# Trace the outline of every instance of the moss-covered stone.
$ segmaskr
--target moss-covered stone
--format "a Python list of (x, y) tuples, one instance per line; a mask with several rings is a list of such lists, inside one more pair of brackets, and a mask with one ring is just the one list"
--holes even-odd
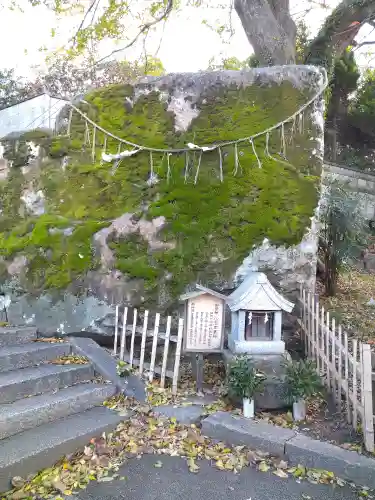
[[(235, 177), (233, 171), (235, 160), (233, 146), (222, 147), (223, 182), (220, 178), (218, 150), (203, 154), (197, 184), (194, 180), (200, 153), (192, 152), (170, 156), (170, 178), (167, 182), (167, 157), (161, 153), (152, 153), (152, 163), (159, 182), (151, 187), (147, 183), (150, 173), (150, 154), (145, 151), (123, 160), (113, 173), (111, 165), (100, 161), (100, 155), (104, 145), (104, 136), (98, 129), (96, 133), (96, 162), (92, 162), (92, 128), (89, 144), (85, 144), (85, 122), (74, 112), (71, 127), (71, 139), (64, 137), (53, 139), (49, 151), (52, 157), (69, 154), (70, 162), (63, 172), (58, 161), (46, 164), (38, 181), (38, 187), (44, 190), (49, 214), (36, 220), (15, 218), (13, 225), (9, 223), (19, 199), (19, 184), (12, 179), (2, 188), (9, 200), (0, 220), (0, 253), (10, 258), (22, 252), (30, 261), (29, 277), (37, 288), (63, 288), (98, 265), (98, 259), (92, 247), (92, 236), (126, 211), (149, 220), (162, 216), (167, 221), (157, 238), (174, 244), (170, 250), (152, 249), (140, 235), (114, 237), (109, 245), (115, 256), (115, 267), (129, 279), (143, 279), (145, 286), (146, 299), (154, 300), (163, 285), (173, 300), (189, 283), (199, 280), (210, 282), (229, 278), (253, 247), (267, 238), (274, 244), (290, 246), (301, 241), (317, 205), (320, 163), (311, 152), (318, 145), (316, 128), (307, 115), (303, 134), (294, 131), (292, 122), (285, 130), (289, 165), (264, 156), (265, 135), (254, 141), (262, 165), (260, 169), (250, 143), (246, 141), (238, 145), (240, 169)], [(251, 136), (292, 115), (316, 90), (316, 80), (310, 88), (303, 84), (298, 88), (286, 78), (280, 82), (272, 73), (267, 80), (254, 78), (252, 84), (236, 82), (220, 85), (213, 83), (197, 93), (185, 89), (184, 103), (188, 106), (190, 98), (196, 116), (185, 130), (175, 131), (176, 117), (169, 108), (174, 90), (168, 83), (148, 83), (134, 87), (117, 85), (90, 92), (79, 108), (103, 128), (124, 139), (153, 148), (184, 148), (188, 142), (201, 145)], [(275, 158), (281, 147), (280, 130), (270, 135), (270, 148)], [(117, 153), (118, 141), (107, 137), (106, 152)], [(67, 236), (59, 229), (74, 227), (71, 235)]]

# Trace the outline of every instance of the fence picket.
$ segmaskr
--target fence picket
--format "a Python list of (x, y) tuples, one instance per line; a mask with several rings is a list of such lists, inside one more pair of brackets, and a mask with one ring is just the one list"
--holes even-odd
[(115, 326), (114, 345), (114, 353), (116, 356), (117, 352), (118, 336), (118, 327), (119, 311), (119, 307), (117, 304), (116, 308), (115, 317)]
[(331, 338), (332, 360), (332, 378), (331, 380), (333, 395), (335, 401), (337, 404), (337, 393), (336, 382), (337, 378), (336, 361), (336, 322), (335, 318), (331, 318)]
[(353, 396), (352, 400), (353, 406), (353, 417), (352, 424), (354, 429), (357, 430), (358, 416), (358, 410), (357, 387), (357, 354), (358, 344), (357, 339), (353, 339), (352, 343), (353, 349), (353, 357), (352, 376), (352, 380)]
[(351, 403), (349, 395), (350, 388), (349, 385), (349, 347), (348, 336), (347, 332), (344, 333), (345, 353), (345, 375), (346, 391), (347, 421), (350, 425), (352, 421), (351, 408)]
[(160, 384), (161, 388), (164, 388), (165, 384), (166, 371), (167, 367), (168, 356), (169, 344), (171, 328), (171, 316), (168, 316), (167, 321), (164, 349), (163, 356), (162, 367), (161, 376), (161, 380)]
[(316, 304), (315, 295), (312, 295), (311, 306), (311, 333), (312, 347), (311, 354), (313, 358), (316, 358), (316, 337), (315, 324)]
[(342, 353), (343, 355), (342, 348), (343, 347), (342, 340), (342, 328), (340, 324), (338, 327), (338, 352), (339, 356), (338, 361), (338, 375), (339, 373), (338, 380), (338, 401), (339, 411), (341, 411), (342, 407), (342, 379), (343, 375), (342, 370)]
[(141, 345), (140, 362), (139, 367), (139, 371), (142, 375), (144, 362), (145, 354), (145, 348), (147, 332), (148, 318), (149, 311), (145, 310), (142, 335)]
[(363, 410), (364, 408), (364, 386), (363, 367), (363, 347), (361, 343), (360, 343), (359, 347), (360, 365), (360, 390), (361, 404)]
[(362, 344), (362, 373), (364, 398), (363, 419), (363, 425), (365, 444), (366, 451), (374, 452), (374, 424), (373, 411), (372, 388), (372, 364), (371, 347), (367, 344)]
[(328, 310), (326, 313), (325, 338), (326, 353), (327, 365), (327, 371), (326, 375), (327, 379), (327, 386), (329, 390), (331, 387), (331, 381), (330, 350), (330, 335), (329, 331), (330, 323), (330, 314)]
[(130, 353), (130, 357), (129, 362), (131, 367), (133, 366), (134, 350), (135, 335), (136, 331), (137, 317), (137, 310), (138, 309), (134, 308), (133, 313), (133, 321), (131, 338)]
[(125, 307), (124, 310), (123, 320), (122, 331), (121, 340), (120, 359), (123, 360), (124, 358), (125, 349), (126, 341), (126, 331), (127, 321), (128, 307)]
[(173, 378), (172, 387), (172, 393), (175, 394), (177, 393), (177, 387), (179, 371), (181, 352), (182, 343), (183, 329), (183, 325), (184, 323), (182, 318), (179, 319), (177, 341), (175, 359)]
[(325, 337), (324, 333), (325, 331), (325, 322), (324, 324), (325, 318), (325, 310), (323, 306), (321, 309), (321, 328), (320, 326), (321, 340), (320, 350), (321, 362), (322, 374), (327, 372), (327, 362), (325, 354), (325, 345), (324, 341)]
[(302, 312), (303, 318), (302, 316), (303, 326), (303, 340), (302, 338), (305, 355), (306, 354), (307, 356), (307, 345), (308, 339), (307, 328), (306, 307), (306, 291), (303, 287), (302, 290)]
[(315, 311), (316, 311), (315, 318), (315, 337), (316, 341), (315, 348), (317, 368), (318, 373), (320, 374), (320, 369), (321, 365), (320, 358), (320, 334), (319, 330), (320, 324), (319, 320), (320, 318), (319, 310), (320, 312), (319, 300), (317, 296), (316, 300), (316, 304)]
[(307, 342), (307, 356), (311, 356), (311, 296), (310, 292), (308, 292), (307, 297), (307, 329), (308, 333)]
[(156, 357), (156, 353), (158, 337), (159, 325), (160, 319), (160, 315), (158, 312), (155, 317), (155, 324), (154, 329), (152, 346), (151, 361), (150, 366), (149, 381), (152, 382), (153, 380), (155, 365)]

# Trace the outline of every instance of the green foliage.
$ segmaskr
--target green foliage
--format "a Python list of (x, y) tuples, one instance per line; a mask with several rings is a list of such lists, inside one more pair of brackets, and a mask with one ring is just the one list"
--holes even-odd
[(361, 211), (361, 200), (355, 191), (351, 191), (349, 186), (333, 180), (327, 187), (327, 192), (321, 207), (320, 217), (321, 225), (321, 250), (325, 266), (325, 293), (330, 296), (335, 295), (339, 271), (342, 266), (359, 257), (360, 253), (368, 242), (369, 234), (367, 222)]
[[(68, 153), (71, 161), (63, 172), (58, 160), (44, 164), (38, 184), (46, 195), (47, 211), (52, 215), (48, 223), (42, 218), (38, 225), (21, 238), (17, 235), (25, 221), (18, 216), (11, 227), (6, 226), (0, 236), (0, 253), (10, 258), (20, 252), (26, 254), (34, 271), (29, 278), (34, 279), (38, 266), (42, 272), (35, 277), (38, 287), (66, 287), (69, 281), (85, 276), (86, 271), (97, 267), (97, 261), (91, 247), (92, 234), (127, 211), (146, 221), (163, 216), (167, 223), (156, 237), (161, 243), (160, 249), (150, 249), (149, 244), (137, 235), (113, 240), (110, 244), (116, 259), (115, 266), (130, 278), (143, 280), (147, 305), (156, 300), (162, 287), (173, 302), (187, 284), (198, 279), (208, 283), (228, 278), (247, 255), (253, 246), (268, 238), (275, 244), (292, 246), (302, 239), (318, 201), (319, 162), (308, 153), (314, 145), (310, 139), (313, 125), (308, 124), (303, 135), (294, 136), (298, 147), (287, 146), (288, 165), (263, 157), (264, 137), (254, 141), (263, 164), (260, 170), (250, 144), (245, 142), (238, 147), (241, 170), (233, 177), (234, 154), (233, 147), (222, 147), (224, 180), (220, 183), (218, 152), (204, 153), (197, 185), (193, 182), (199, 154), (193, 152), (188, 155), (190, 167), (188, 182), (184, 181), (186, 155), (171, 156), (171, 179), (167, 183), (167, 159), (161, 154), (153, 154), (154, 169), (161, 182), (151, 187), (146, 183), (150, 173), (149, 154), (141, 153), (123, 161), (112, 175), (110, 166), (99, 161), (105, 137), (97, 132), (97, 162), (91, 162), (91, 147), (84, 148), (85, 123), (77, 114), (73, 114), (71, 133), (75, 144), (63, 137), (52, 139), (50, 151), (52, 158)], [(121, 137), (156, 148), (181, 147), (190, 142), (202, 144), (248, 136), (265, 129), (292, 114), (308, 96), (288, 83), (272, 86), (231, 87), (224, 90), (207, 89), (197, 104), (200, 112), (186, 132), (175, 132), (173, 114), (167, 111), (168, 103), (154, 90), (135, 99), (131, 85), (114, 85), (91, 92), (80, 105), (81, 109), (102, 127)], [(73, 235), (49, 234), (48, 229), (58, 227), (75, 227)], [(280, 136), (276, 133), (271, 136), (270, 145), (275, 158), (280, 147)], [(109, 137), (106, 152), (117, 153), (118, 143)], [(10, 221), (12, 211), (19, 212), (19, 197), (15, 208), (6, 210), (4, 216)], [(127, 97), (134, 102), (132, 107), (124, 106)], [(40, 229), (44, 238), (36, 238)], [(169, 250), (163, 249), (163, 244), (168, 244)]]
[(230, 363), (227, 380), (228, 390), (228, 395), (237, 398), (246, 398), (253, 399), (255, 395), (263, 390), (264, 382), (266, 378), (265, 375), (260, 372), (252, 365), (252, 361), (250, 356), (242, 355), (244, 356), (238, 356)]
[(359, 88), (357, 92), (356, 96), (352, 103), (351, 109), (353, 113), (357, 112), (359, 113), (368, 115), (375, 118), (375, 70), (369, 68), (364, 74)]
[(285, 379), (287, 386), (287, 395), (292, 403), (300, 400), (304, 400), (307, 398), (318, 395), (323, 388), (321, 379), (316, 370), (316, 366), (314, 362), (310, 360), (301, 360), (297, 361), (286, 361), (284, 365), (286, 378)]
[(375, 120), (375, 70), (369, 69), (363, 75), (357, 92), (353, 100), (351, 101), (349, 119), (349, 125), (361, 132), (362, 138), (362, 144), (365, 142), (370, 143), (373, 148), (375, 144), (375, 134), (374, 130)]
[(133, 371), (131, 367), (127, 362), (121, 360), (117, 362), (116, 371), (118, 376), (122, 377), (126, 377), (130, 375)]

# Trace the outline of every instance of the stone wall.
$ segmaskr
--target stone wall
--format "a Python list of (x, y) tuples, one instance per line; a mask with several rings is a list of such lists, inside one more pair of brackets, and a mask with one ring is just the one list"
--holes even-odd
[(361, 198), (362, 212), (367, 219), (372, 220), (375, 218), (375, 175), (353, 169), (340, 165), (332, 164), (325, 162), (323, 172), (323, 181), (330, 179), (339, 181), (347, 184), (350, 189), (358, 193), (359, 197)]
[[(231, 289), (252, 266), (266, 270), (272, 282), (293, 299), (301, 283), (314, 288), (317, 234), (313, 219), (320, 195), (320, 179), (323, 151), (323, 100), (319, 99), (306, 111), (303, 128), (292, 122), (285, 127), (286, 158), (279, 154), (283, 145), (279, 130), (269, 135), (271, 158), (263, 153), (266, 144), (264, 135), (254, 141), (258, 158), (248, 140), (238, 145), (239, 171), (234, 175), (235, 159), (233, 145), (221, 149), (221, 169), (217, 150), (203, 155), (196, 183), (197, 154), (173, 156), (169, 178), (164, 154), (154, 154), (151, 183), (150, 157), (147, 151), (125, 159), (117, 169), (100, 161), (105, 137), (96, 134), (96, 160), (92, 162), (92, 146), (85, 147), (85, 127), (80, 115), (73, 115), (71, 139), (57, 137), (41, 145), (47, 155), (36, 171), (15, 169), (0, 186), (3, 203), (0, 219), (0, 252), (2, 261), (4, 288), (12, 291), (11, 322), (36, 324), (41, 331), (105, 330), (109, 318), (114, 318), (111, 304), (122, 303), (168, 312), (176, 310), (179, 295), (197, 282), (224, 291)], [(170, 75), (158, 78), (146, 78), (134, 86), (113, 86), (91, 92), (79, 105), (81, 110), (102, 127), (127, 140), (155, 148), (180, 148), (189, 143), (205, 145), (254, 135), (289, 117), (317, 93), (323, 82), (322, 72), (315, 67), (287, 66), (249, 70)], [(116, 153), (119, 144), (110, 140), (106, 143), (107, 153)]]

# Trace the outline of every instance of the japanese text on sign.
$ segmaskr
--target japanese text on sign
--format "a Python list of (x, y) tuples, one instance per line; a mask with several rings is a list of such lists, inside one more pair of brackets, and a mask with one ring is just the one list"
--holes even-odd
[(220, 350), (222, 345), (223, 323), (223, 301), (213, 296), (207, 295), (203, 295), (189, 300), (187, 309), (186, 334), (186, 342), (185, 347), (187, 351), (214, 351)]

